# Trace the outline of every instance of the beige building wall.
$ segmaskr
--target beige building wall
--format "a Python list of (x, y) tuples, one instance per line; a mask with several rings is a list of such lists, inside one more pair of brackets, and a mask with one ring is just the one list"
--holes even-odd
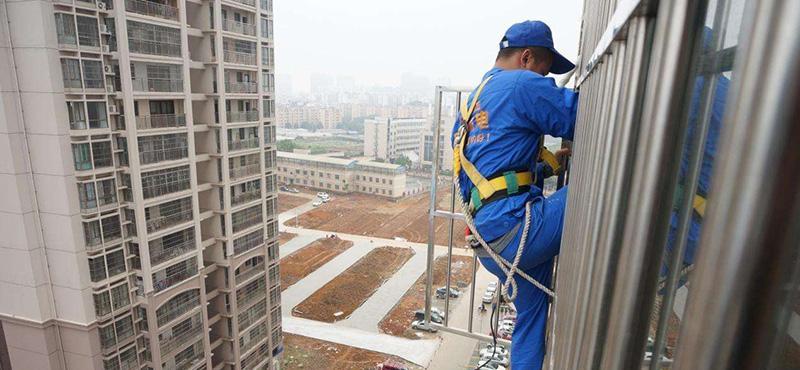
[(61, 1), (6, 1), (0, 11), (0, 72), (0, 189), (0, 296), (14, 299), (0, 299), (0, 367), (19, 369), (122, 369), (145, 367), (155, 369), (230, 369), (277, 368), (282, 348), (278, 263), (272, 19), (272, 0), (213, 1), (203, 4), (181, 0), (158, 3), (143, 0)]
[(278, 179), (282, 184), (301, 186), (327, 191), (342, 193), (349, 193), (356, 192), (393, 198), (399, 198), (404, 195), (406, 178), (405, 167), (391, 164), (335, 158), (323, 156), (296, 153), (278, 152)]

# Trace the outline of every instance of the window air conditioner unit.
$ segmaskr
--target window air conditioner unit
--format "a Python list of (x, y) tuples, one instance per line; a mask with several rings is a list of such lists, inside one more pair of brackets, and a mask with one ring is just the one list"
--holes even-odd
[(97, 1), (96, 3), (97, 7), (101, 10), (106, 10), (106, 3), (102, 1)]
[[(111, 65), (106, 64), (105, 66), (104, 64), (104, 71), (106, 74), (110, 74), (112, 75), (114, 74), (113, 69)], [(106, 45), (102, 46), (105, 48), (108, 48), (108, 46)]]

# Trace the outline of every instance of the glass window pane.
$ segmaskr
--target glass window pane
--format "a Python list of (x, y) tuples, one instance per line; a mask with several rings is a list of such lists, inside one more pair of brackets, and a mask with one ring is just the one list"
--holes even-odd
[(103, 67), (102, 62), (95, 60), (87, 60), (83, 59), (82, 62), (83, 66), (83, 70), (84, 84), (85, 88), (104, 88)]
[(65, 88), (76, 88), (78, 89), (82, 87), (80, 64), (79, 60), (75, 59), (62, 59), (61, 61), (63, 82)]
[(70, 14), (59, 13), (55, 13), (55, 19), (58, 42), (61, 45), (76, 45), (77, 43), (76, 30), (74, 16)]
[(99, 32), (96, 18), (77, 16), (77, 29), (78, 39), (81, 46), (99, 47)]
[[(108, 120), (106, 110), (106, 102), (87, 102), (88, 118), (89, 123), (89, 127), (93, 129), (98, 128), (108, 128)], [(87, 81), (87, 87), (90, 87), (88, 83)]]
[(72, 144), (73, 157), (74, 161), (74, 165), (75, 169), (80, 171), (87, 170), (91, 170), (92, 168), (91, 156), (88, 143), (83, 143), (79, 144)]

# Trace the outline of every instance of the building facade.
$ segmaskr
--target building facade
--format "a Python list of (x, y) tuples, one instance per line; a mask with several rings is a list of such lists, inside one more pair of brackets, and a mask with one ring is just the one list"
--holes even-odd
[(365, 120), (364, 127), (364, 156), (373, 157), (384, 160), (393, 160), (403, 155), (410, 157), (419, 157), (420, 143), (420, 134), (427, 129), (426, 119), (420, 118), (406, 118), (402, 119), (388, 118), (376, 118)]
[(333, 158), (324, 156), (284, 152), (277, 152), (278, 166), (277, 172), (279, 181), (284, 184), (302, 186), (341, 193), (350, 193), (355, 192), (394, 198), (399, 198), (406, 195), (406, 170), (403, 166), (392, 164), (350, 159)]
[(149, 1), (145, 0), (59, 0), (5, 2), (0, 37), (0, 56), (7, 67), (0, 69), (0, 120), (2, 199), (0, 206), (1, 227), (0, 310), (0, 366), (21, 369), (278, 369), (282, 345), (277, 233), (272, 15), (272, 0)]

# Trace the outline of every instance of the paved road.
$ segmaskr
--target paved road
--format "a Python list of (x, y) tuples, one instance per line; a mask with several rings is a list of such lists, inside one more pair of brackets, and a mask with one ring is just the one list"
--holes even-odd
[(282, 294), (282, 312), (284, 316), (290, 316), (294, 307), (310, 296), (348, 268), (374, 248), (373, 246), (368, 243), (359, 242), (354, 245), (296, 283), (285, 290)]
[[(426, 368), (439, 343), (439, 339), (423, 340), (413, 340), (371, 332), (310, 320), (292, 317), (283, 317), (282, 327), (285, 332), (314, 338), (350, 346), (398, 356)], [(319, 368), (326, 368), (324, 364), (320, 364)]]
[[(341, 325), (358, 329), (375, 332), (379, 331), (378, 324), (391, 310), (407, 291), (426, 270), (427, 248), (414, 247), (415, 255), (389, 279), (365, 302), (357, 309), (353, 313), (348, 319), (341, 322)], [(445, 251), (440, 250), (435, 253), (436, 256), (445, 254)]]
[(279, 246), (280, 257), (281, 259), (291, 254), (318, 239), (318, 237), (314, 235), (300, 235), (295, 237), (289, 241)]

